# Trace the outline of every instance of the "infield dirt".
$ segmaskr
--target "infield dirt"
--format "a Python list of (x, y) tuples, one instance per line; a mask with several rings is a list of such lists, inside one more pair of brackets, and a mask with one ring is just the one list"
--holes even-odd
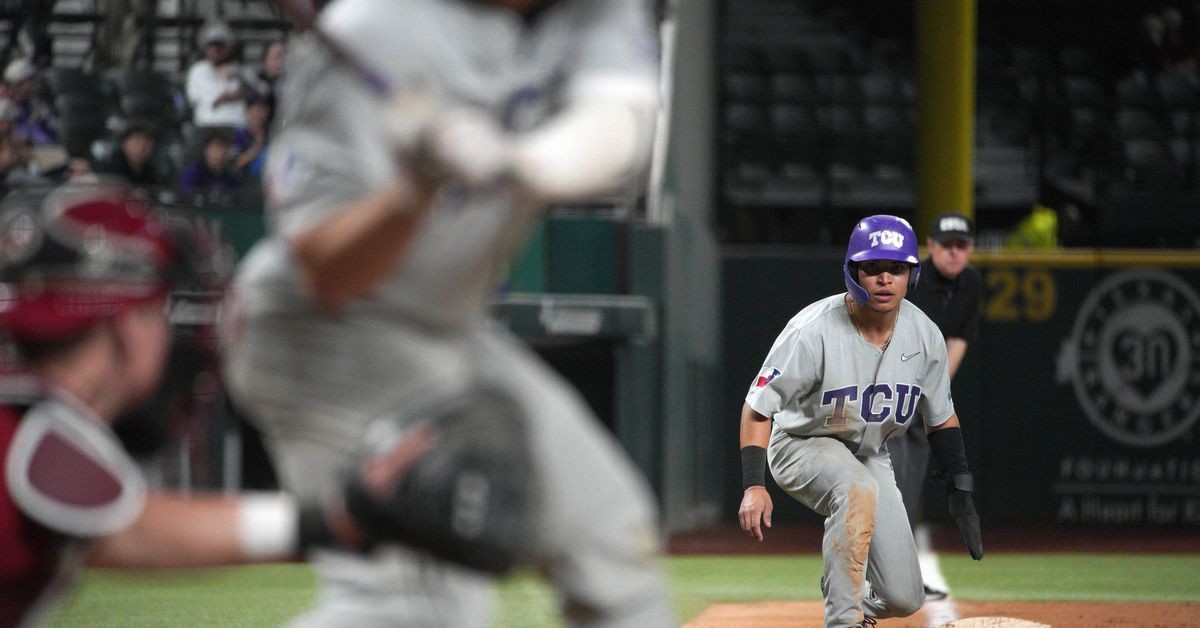
[[(978, 623), (996, 628), (1028, 626), (1028, 622), (1048, 624), (1056, 628), (1071, 627), (1085, 628), (1111, 626), (1174, 627), (1194, 625), (1200, 615), (1200, 604), (1160, 603), (1074, 602), (958, 602), (946, 600), (927, 603), (921, 611), (908, 618), (878, 620), (879, 628), (934, 628), (958, 620), (975, 617), (1006, 618), (1025, 621), (991, 621)], [(805, 628), (822, 626), (824, 606), (818, 601), (800, 602), (769, 602), (711, 605), (684, 628)]]

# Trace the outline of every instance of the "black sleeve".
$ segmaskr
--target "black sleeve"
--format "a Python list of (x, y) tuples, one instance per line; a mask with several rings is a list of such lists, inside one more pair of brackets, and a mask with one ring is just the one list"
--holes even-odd
[(962, 292), (961, 293), (963, 316), (958, 329), (958, 333), (949, 335), (963, 338), (969, 343), (973, 343), (977, 337), (982, 295), (982, 279), (978, 271), (971, 267), (967, 267), (963, 272)]

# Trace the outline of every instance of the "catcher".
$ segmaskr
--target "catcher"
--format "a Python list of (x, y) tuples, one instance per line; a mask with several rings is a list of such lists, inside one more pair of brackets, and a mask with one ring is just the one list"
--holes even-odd
[[(491, 497), (522, 505), (524, 492), (498, 485), (492, 495), (482, 495), (470, 479), (495, 472), (495, 460), (520, 454), (519, 423), (501, 435), (489, 434), (478, 424), (482, 406), (487, 425), (505, 425), (505, 405), (492, 400), (480, 405), (467, 400), (399, 435), (349, 469), (339, 498), (305, 505), (284, 494), (246, 494), (235, 496), (190, 496), (153, 491), (110, 428), (152, 396), (162, 374), (171, 336), (165, 310), (168, 295), (182, 282), (217, 289), (223, 276), (218, 258), (198, 253), (209, 248), (198, 223), (167, 215), (121, 188), (103, 185), (73, 186), (13, 193), (0, 206), (0, 326), (18, 360), (0, 376), (0, 585), (0, 625), (39, 625), (81, 564), (135, 568), (202, 566), (288, 559), (315, 545), (359, 552), (383, 541), (407, 542), (479, 570), (499, 573), (512, 565), (514, 550), (500, 540), (519, 525), (522, 509), (506, 508), (497, 520)], [(414, 499), (422, 499), (421, 508), (405, 507)]]

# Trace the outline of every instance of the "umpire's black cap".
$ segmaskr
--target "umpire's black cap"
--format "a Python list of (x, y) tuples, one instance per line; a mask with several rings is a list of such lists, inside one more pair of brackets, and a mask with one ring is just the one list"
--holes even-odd
[(938, 216), (933, 222), (930, 237), (942, 244), (953, 241), (965, 241), (971, 243), (975, 243), (975, 226), (972, 220), (964, 214), (953, 212), (946, 212)]

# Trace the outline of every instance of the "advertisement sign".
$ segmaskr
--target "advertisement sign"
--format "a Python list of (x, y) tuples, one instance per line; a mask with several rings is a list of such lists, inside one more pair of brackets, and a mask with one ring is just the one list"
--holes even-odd
[(956, 378), (956, 398), (961, 398), (959, 379), (977, 377), (979, 422), (963, 419), (979, 436), (971, 440), (982, 452), (988, 509), (996, 519), (1115, 524), (1200, 525), (1200, 450), (1195, 446), (1200, 407), (1200, 270), (1185, 264), (1169, 267), (1071, 264), (1069, 257), (1036, 264), (997, 264), (983, 269), (987, 290), (979, 343), (975, 369)]

